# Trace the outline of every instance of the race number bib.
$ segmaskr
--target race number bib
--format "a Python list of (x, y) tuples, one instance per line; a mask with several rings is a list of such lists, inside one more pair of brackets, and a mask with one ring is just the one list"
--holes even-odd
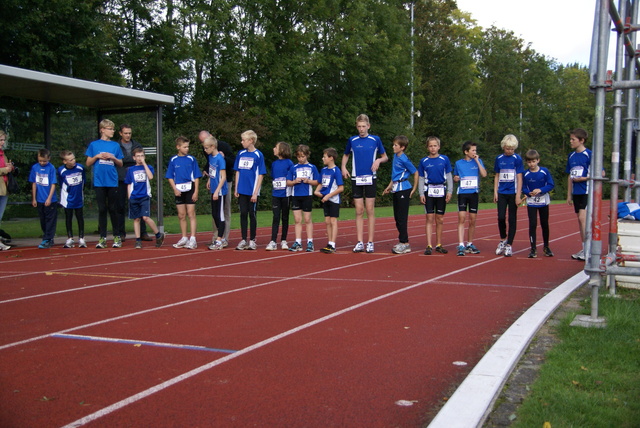
[(461, 177), (460, 182), (460, 188), (464, 190), (477, 189), (478, 187), (478, 177)]
[(176, 188), (181, 192), (187, 192), (191, 190), (192, 186), (192, 182), (188, 182), (184, 183), (176, 184)]
[(114, 166), (114, 164), (113, 160), (109, 160), (101, 159), (99, 160), (99, 164), (104, 165)]
[(41, 174), (37, 173), (35, 179), (36, 177), (36, 182), (38, 185), (45, 186), (49, 186), (49, 178), (47, 174)]
[(579, 177), (583, 177), (584, 171), (584, 167), (582, 166), (575, 166), (570, 169), (570, 175), (572, 178)]
[(75, 174), (71, 174), (66, 177), (66, 180), (69, 186), (73, 186), (80, 185), (83, 183), (83, 178), (81, 173), (73, 173)]
[(280, 177), (275, 179), (274, 179), (272, 183), (272, 186), (274, 190), (282, 190), (286, 189), (286, 178), (282, 177)]
[(323, 175), (322, 178), (322, 186), (324, 187), (328, 187), (331, 181), (331, 176), (325, 175)]
[(306, 179), (310, 179), (312, 175), (312, 173), (311, 168), (297, 168), (296, 171), (296, 177), (299, 178)]
[(541, 206), (545, 206), (550, 204), (550, 197), (548, 193), (545, 193), (545, 194), (527, 197), (527, 205), (530, 206), (534, 207)]
[(430, 197), (444, 197), (445, 195), (445, 186), (443, 185), (430, 185), (428, 186), (427, 195)]
[(213, 165), (209, 165), (209, 177), (216, 178), (217, 176), (217, 166)]
[(254, 162), (254, 158), (250, 157), (241, 157), (238, 163), (239, 169), (243, 169), (248, 170), (253, 168)]
[(134, 178), (135, 182), (146, 182), (147, 176), (145, 171), (137, 171), (135, 172), (134, 173)]
[(499, 173), (499, 182), (514, 182), (515, 180), (515, 170), (511, 169), (501, 169)]
[(364, 176), (359, 176), (355, 177), (355, 182), (357, 186), (373, 185), (373, 175), (366, 175)]

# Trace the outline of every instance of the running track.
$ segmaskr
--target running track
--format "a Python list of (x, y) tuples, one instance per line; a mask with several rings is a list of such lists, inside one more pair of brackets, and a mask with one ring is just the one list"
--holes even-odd
[[(0, 253), (0, 322), (0, 427), (118, 426), (263, 426), (318, 427), (322, 426), (415, 427), (427, 424), (440, 406), (502, 332), (539, 298), (584, 267), (569, 257), (580, 246), (573, 207), (555, 204), (551, 210), (551, 246), (557, 257), (527, 259), (528, 249), (526, 209), (519, 209), (519, 226), (512, 259), (493, 255), (498, 240), (495, 209), (479, 212), (475, 243), (483, 253), (456, 257), (456, 213), (445, 214), (444, 242), (450, 254), (424, 256), (424, 216), (410, 217), (410, 237), (414, 252), (402, 256), (389, 253), (398, 236), (392, 219), (377, 219), (375, 254), (352, 254), (356, 228), (352, 221), (339, 222), (338, 254), (264, 252), (271, 231), (259, 229), (259, 251), (206, 250), (210, 234), (200, 234), (198, 250), (174, 250), (175, 234), (159, 249), (134, 250), (131, 240), (120, 250), (23, 248)], [(316, 248), (326, 245), (324, 224), (315, 224)], [(238, 240), (234, 230), (231, 245)]]

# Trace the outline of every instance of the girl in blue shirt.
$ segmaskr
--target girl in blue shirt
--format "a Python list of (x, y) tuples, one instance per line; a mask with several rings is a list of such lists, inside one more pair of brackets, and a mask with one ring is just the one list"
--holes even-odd
[(289, 218), (291, 187), (286, 185), (287, 176), (290, 169), (293, 165), (291, 158), (291, 149), (288, 143), (284, 142), (278, 142), (272, 151), (277, 158), (271, 165), (272, 187), (272, 209), (273, 215), (271, 240), (265, 249), (268, 251), (277, 250), (277, 238), (280, 221), (282, 221), (281, 250), (289, 250), (287, 242)]

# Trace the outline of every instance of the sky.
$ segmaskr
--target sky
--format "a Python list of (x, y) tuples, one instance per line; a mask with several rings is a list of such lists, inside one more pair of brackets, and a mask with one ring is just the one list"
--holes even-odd
[(498, 28), (509, 30), (532, 46), (537, 53), (556, 59), (559, 63), (566, 64), (578, 63), (585, 66), (589, 66), (589, 61), (595, 9), (595, 0), (542, 0), (530, 1), (508, 0), (456, 0), (459, 9), (470, 13), (472, 18), (477, 21), (477, 25), (488, 28), (494, 25)]

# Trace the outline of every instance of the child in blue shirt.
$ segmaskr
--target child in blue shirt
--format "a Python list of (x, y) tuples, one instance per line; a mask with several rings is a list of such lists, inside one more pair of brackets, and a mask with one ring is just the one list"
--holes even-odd
[(84, 219), (83, 215), (84, 197), (84, 186), (86, 181), (85, 170), (81, 165), (77, 163), (74, 154), (68, 150), (64, 150), (59, 154), (64, 164), (58, 168), (58, 180), (61, 189), (60, 196), (60, 203), (64, 208), (66, 229), (68, 238), (63, 248), (72, 248), (75, 244), (73, 237), (72, 225), (74, 213), (78, 224), (78, 234), (79, 238), (78, 243), (78, 248), (86, 248), (86, 243), (84, 239)]
[(311, 217), (314, 190), (313, 187), (318, 185), (320, 178), (319, 173), (315, 165), (309, 163), (310, 149), (307, 145), (300, 144), (297, 148), (295, 154), (298, 161), (289, 171), (287, 177), (287, 185), (293, 187), (292, 194), (291, 208), (294, 214), (295, 228), (295, 241), (289, 250), (294, 252), (298, 251), (302, 251), (302, 224), (306, 223), (307, 241), (306, 251), (311, 253), (314, 249), (313, 238), (313, 225)]
[(529, 169), (524, 173), (522, 190), (525, 195), (527, 203), (527, 210), (529, 222), (529, 237), (531, 248), (528, 258), (537, 258), (536, 243), (537, 218), (539, 213), (544, 245), (543, 250), (545, 256), (552, 257), (553, 253), (549, 247), (549, 206), (551, 201), (549, 192), (554, 189), (554, 181), (548, 169), (544, 167), (539, 167), (540, 155), (536, 150), (529, 150), (525, 155), (526, 162)]
[(58, 200), (55, 190), (57, 182), (56, 168), (50, 162), (50, 152), (46, 149), (40, 149), (37, 156), (38, 162), (32, 166), (28, 181), (32, 183), (32, 206), (37, 208), (40, 220), (41, 227), (43, 234), (43, 239), (38, 248), (43, 249), (51, 248), (54, 244), (54, 239), (57, 222), (57, 204)]
[[(502, 155), (497, 156), (494, 166), (495, 177), (494, 178), (494, 203), (497, 203), (499, 235), (501, 240), (496, 249), (496, 255), (504, 254), (505, 257), (512, 257), (512, 246), (515, 236), (517, 228), (517, 208), (522, 201), (521, 197), (522, 185), (522, 177), (524, 170), (522, 158), (514, 152), (518, 146), (518, 140), (513, 134), (507, 134), (501, 142), (501, 146), (504, 152)], [(508, 210), (508, 218), (509, 228), (507, 234), (507, 208)]]
[(285, 142), (278, 142), (273, 149), (274, 156), (278, 158), (271, 164), (272, 188), (272, 209), (273, 215), (271, 240), (265, 249), (269, 251), (277, 250), (277, 238), (280, 221), (282, 221), (281, 250), (289, 250), (287, 241), (289, 221), (290, 199), (292, 188), (286, 184), (287, 175), (289, 170), (293, 165), (291, 158), (291, 150), (289, 144)]
[[(182, 236), (181, 239), (172, 247), (177, 248), (197, 249), (197, 244), (196, 238), (197, 220), (195, 210), (195, 204), (198, 199), (198, 195), (199, 179), (202, 175), (195, 158), (188, 154), (189, 150), (189, 140), (183, 136), (179, 136), (175, 141), (178, 154), (171, 158), (165, 176), (168, 180), (174, 192), (175, 199)], [(188, 216), (191, 232), (191, 237), (187, 236), (187, 218)]]
[(221, 250), (223, 247), (224, 236), (227, 225), (227, 220), (225, 216), (225, 197), (228, 191), (226, 176), (226, 163), (224, 157), (218, 150), (218, 140), (214, 137), (210, 135), (203, 141), (203, 148), (208, 157), (208, 178), (206, 186), (211, 195), (211, 208), (214, 225), (217, 230), (217, 240), (215, 234), (210, 245), (207, 247), (211, 250)]
[[(384, 194), (393, 193), (393, 209), (396, 226), (399, 233), (399, 242), (393, 247), (392, 252), (395, 254), (402, 254), (411, 252), (407, 230), (410, 201), (414, 193), (418, 186), (419, 175), (417, 170), (404, 152), (408, 145), (408, 138), (403, 135), (394, 137), (393, 146), (394, 155), (392, 165), (392, 175), (390, 183), (383, 192)], [(413, 175), (413, 186), (409, 181), (410, 175)]]
[[(255, 240), (257, 232), (257, 220), (256, 216), (257, 208), (257, 203), (263, 179), (266, 172), (266, 168), (264, 156), (261, 151), (256, 148), (258, 141), (257, 134), (251, 130), (241, 133), (241, 143), (243, 148), (236, 157), (234, 166), (235, 174), (235, 196), (238, 200), (240, 211), (240, 222), (242, 239), (235, 250), (257, 250), (257, 245)], [(248, 225), (250, 229), (249, 241), (247, 244), (247, 239)]]
[(156, 239), (155, 246), (160, 247), (164, 240), (164, 234), (159, 231), (154, 221), (150, 216), (150, 205), (151, 191), (150, 180), (153, 179), (154, 170), (152, 166), (146, 164), (144, 150), (140, 147), (132, 149), (132, 156), (137, 165), (129, 167), (124, 181), (127, 187), (129, 202), (129, 218), (134, 220), (134, 231), (136, 239), (135, 244), (136, 249), (142, 249), (141, 230), (141, 219), (151, 228), (155, 235)]
[(328, 148), (323, 151), (323, 164), (326, 166), (320, 171), (321, 180), (318, 185), (314, 194), (321, 198), (327, 230), (328, 243), (326, 247), (322, 248), (320, 251), (326, 254), (335, 253), (338, 228), (338, 223), (340, 204), (340, 194), (344, 189), (342, 174), (340, 169), (336, 165), (338, 154), (335, 148)]
[(565, 171), (568, 175), (567, 196), (567, 204), (573, 204), (578, 221), (582, 247), (580, 251), (572, 255), (572, 259), (583, 261), (585, 260), (584, 248), (586, 220), (586, 213), (589, 189), (588, 182), (590, 172), (591, 156), (591, 150), (585, 147), (588, 136), (587, 132), (581, 128), (577, 128), (570, 132), (570, 146), (574, 151), (569, 155)]

